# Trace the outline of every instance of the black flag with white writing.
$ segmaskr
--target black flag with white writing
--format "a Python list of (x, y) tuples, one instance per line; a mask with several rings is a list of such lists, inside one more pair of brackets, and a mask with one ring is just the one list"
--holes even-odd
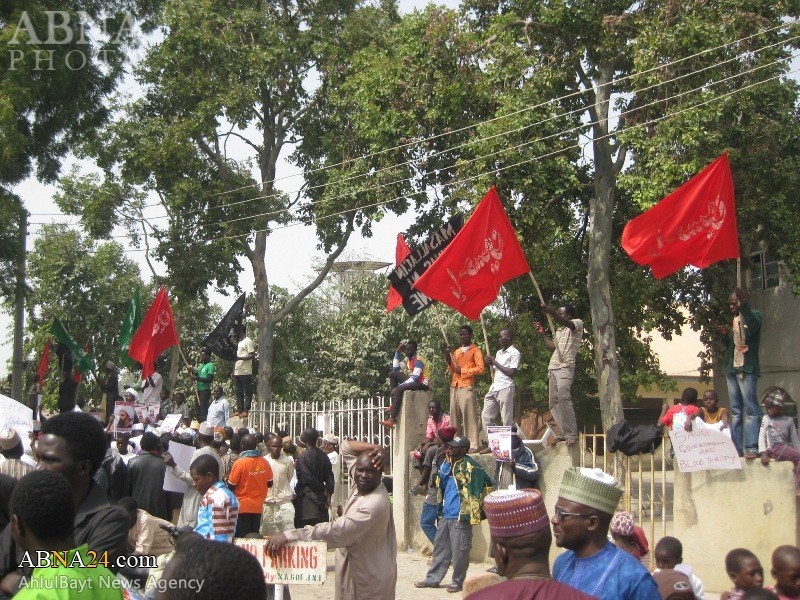
[(243, 293), (233, 305), (213, 331), (208, 335), (203, 344), (210, 349), (212, 353), (224, 360), (233, 361), (237, 360), (237, 354), (238, 338), (236, 333), (238, 326), (242, 325), (245, 301), (245, 293)]
[(403, 300), (403, 306), (409, 315), (413, 316), (432, 305), (434, 301), (420, 291), (413, 288), (413, 284), (433, 263), (440, 254), (449, 244), (464, 225), (463, 215), (457, 214), (449, 220), (420, 245), (412, 248), (411, 253), (387, 276), (393, 288), (399, 293)]

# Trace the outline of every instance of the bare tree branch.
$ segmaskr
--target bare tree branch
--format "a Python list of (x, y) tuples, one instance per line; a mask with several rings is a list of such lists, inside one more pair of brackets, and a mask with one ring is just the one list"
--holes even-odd
[(343, 236), (334, 252), (328, 255), (324, 265), (316, 278), (295, 296), (278, 312), (274, 315), (274, 323), (278, 322), (288, 315), (293, 310), (316, 288), (318, 287), (327, 275), (336, 260), (344, 250), (351, 235), (354, 229), (354, 220), (355, 216), (351, 215), (348, 220), (347, 226)]

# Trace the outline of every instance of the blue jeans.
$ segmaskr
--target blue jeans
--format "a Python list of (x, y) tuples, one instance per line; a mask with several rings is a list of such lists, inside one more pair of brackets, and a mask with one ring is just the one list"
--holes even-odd
[(436, 522), (438, 512), (438, 506), (425, 503), (423, 502), (420, 523), (422, 530), (433, 545), (437, 529)]
[(726, 373), (726, 379), (731, 410), (731, 418), (730, 423), (732, 440), (740, 455), (744, 452), (758, 452), (758, 437), (762, 413), (757, 401), (757, 377), (752, 374), (744, 374), (742, 379), (737, 373)]

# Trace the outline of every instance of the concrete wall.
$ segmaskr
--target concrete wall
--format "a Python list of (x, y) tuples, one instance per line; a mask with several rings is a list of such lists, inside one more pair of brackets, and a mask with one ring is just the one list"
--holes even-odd
[(772, 583), (769, 573), (772, 552), (776, 547), (785, 544), (797, 545), (797, 512), (792, 463), (772, 461), (766, 468), (757, 461), (746, 461), (741, 470), (676, 473), (674, 487), (674, 514), (675, 536), (682, 541), (684, 549), (683, 559), (702, 580), (707, 591), (719, 593), (732, 587), (724, 567), (724, 558), (729, 550), (739, 547), (747, 548), (758, 556), (765, 570), (765, 582)]

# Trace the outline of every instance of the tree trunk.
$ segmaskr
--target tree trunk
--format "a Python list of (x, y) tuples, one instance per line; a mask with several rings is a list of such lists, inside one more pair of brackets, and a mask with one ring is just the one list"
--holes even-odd
[(258, 369), (256, 391), (256, 400), (265, 403), (268, 407), (272, 398), (272, 384), (275, 322), (270, 303), (270, 293), (265, 261), (266, 239), (266, 232), (260, 232), (256, 234), (255, 247), (251, 255), (251, 261), (255, 280), (256, 302), (256, 314), (258, 326)]
[(594, 119), (596, 123), (593, 127), (594, 177), (594, 195), (590, 202), (589, 253), (587, 280), (594, 339), (595, 358), (598, 382), (598, 392), (603, 426), (606, 430), (623, 419), (615, 327), (610, 288), (610, 261), (612, 237), (612, 219), (615, 199), (616, 179), (616, 169), (612, 156), (612, 149), (608, 134), (608, 120), (611, 91), (611, 85), (604, 85), (611, 81), (613, 70), (611, 64), (601, 66), (595, 89)]

